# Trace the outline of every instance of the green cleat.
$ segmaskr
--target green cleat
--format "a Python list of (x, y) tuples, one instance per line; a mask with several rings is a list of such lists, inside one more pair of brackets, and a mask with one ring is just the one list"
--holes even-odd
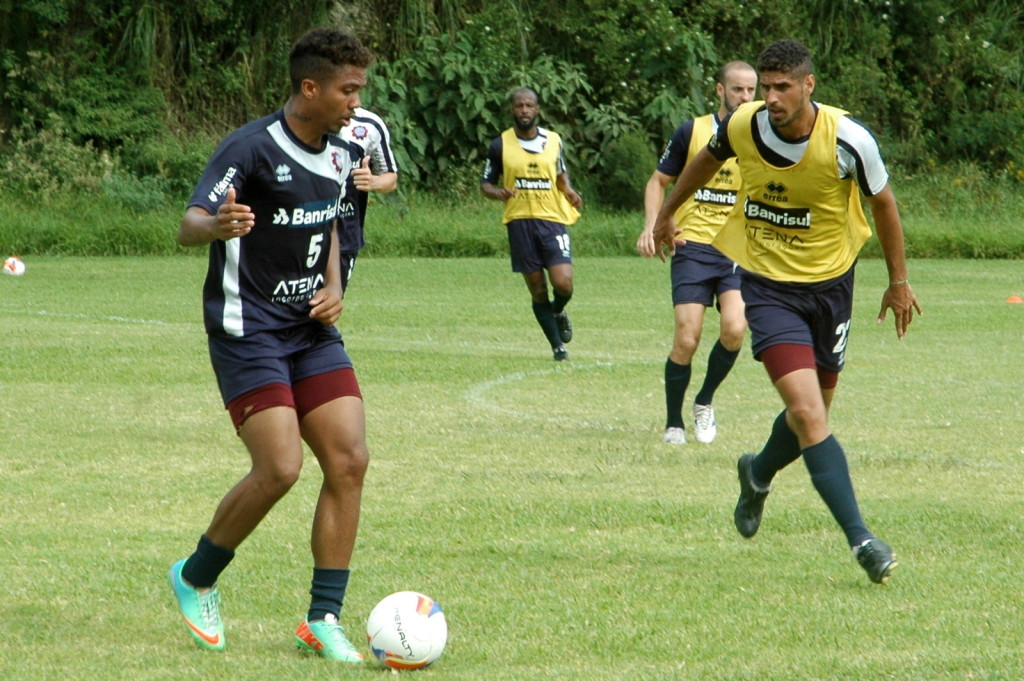
[(223, 650), (226, 642), (224, 634), (223, 623), (219, 611), (220, 596), (216, 586), (206, 589), (197, 589), (184, 581), (181, 572), (186, 560), (182, 559), (173, 564), (169, 573), (169, 582), (177, 601), (179, 610), (189, 632), (199, 647), (211, 650)]
[(339, 625), (336, 617), (329, 613), (324, 620), (311, 621), (305, 620), (300, 624), (295, 633), (296, 644), (299, 649), (313, 652), (320, 656), (333, 661), (356, 664), (362, 662), (364, 658), (362, 654), (358, 652), (347, 638), (343, 627)]

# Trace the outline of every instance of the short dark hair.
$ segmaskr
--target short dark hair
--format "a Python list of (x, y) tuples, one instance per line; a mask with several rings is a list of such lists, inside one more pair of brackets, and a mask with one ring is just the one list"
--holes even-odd
[(364, 69), (373, 63), (373, 55), (356, 37), (338, 30), (329, 28), (316, 28), (303, 35), (292, 47), (289, 57), (289, 65), (292, 93), (299, 91), (302, 81), (308, 78), (320, 81), (330, 77), (335, 69), (348, 65)]
[(757, 72), (778, 72), (799, 75), (807, 75), (813, 73), (813, 65), (811, 55), (805, 46), (798, 41), (786, 39), (775, 42), (764, 50), (759, 57), (757, 65)]
[(508, 102), (513, 105), (517, 95), (525, 93), (532, 94), (539, 106), (540, 102), (540, 97), (536, 90), (528, 86), (525, 86), (514, 89), (509, 95)]

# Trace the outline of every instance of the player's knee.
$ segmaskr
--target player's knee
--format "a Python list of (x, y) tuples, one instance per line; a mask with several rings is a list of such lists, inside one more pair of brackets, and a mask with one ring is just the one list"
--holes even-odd
[(283, 497), (294, 485), (298, 481), (302, 466), (301, 456), (284, 461), (276, 461), (271, 464), (255, 467), (252, 473), (260, 487), (268, 496), (275, 498)]
[(807, 402), (791, 404), (787, 407), (787, 411), (789, 424), (798, 436), (819, 430), (827, 425), (827, 414), (821, 404)]
[(345, 487), (361, 486), (368, 468), (370, 455), (365, 443), (358, 443), (348, 446), (339, 448), (328, 457), (328, 461), (321, 466), (326, 480), (331, 483), (338, 484)]

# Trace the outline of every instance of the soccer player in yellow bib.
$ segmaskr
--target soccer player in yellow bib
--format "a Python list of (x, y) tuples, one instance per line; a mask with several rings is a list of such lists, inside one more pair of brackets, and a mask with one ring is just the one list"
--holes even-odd
[[(716, 438), (717, 428), (712, 402), (716, 390), (729, 373), (741, 348), (746, 327), (739, 275), (735, 263), (711, 245), (734, 205), (741, 181), (738, 165), (730, 158), (710, 181), (682, 204), (674, 216), (687, 243), (677, 248), (671, 262), (671, 277), (675, 322), (673, 345), (664, 367), (665, 396), (667, 416), (663, 441), (668, 444), (684, 444), (686, 439), (682, 407), (691, 376), (691, 363), (700, 341), (706, 308), (717, 302), (720, 314), (720, 336), (709, 354), (704, 381), (694, 400), (693, 408), (696, 440), (707, 445)], [(716, 132), (721, 121), (740, 105), (753, 99), (758, 78), (752, 66), (742, 61), (733, 61), (722, 67), (716, 75), (716, 91), (720, 104), (717, 112), (685, 122), (675, 130), (646, 186), (644, 195), (645, 223), (636, 245), (638, 252), (645, 257), (652, 257), (658, 250), (653, 234), (655, 220), (664, 202), (665, 190)]]
[[(507, 229), (513, 271), (522, 274), (531, 296), (534, 315), (551, 346), (555, 362), (569, 360), (565, 344), (571, 340), (573, 329), (565, 309), (573, 294), (573, 273), (570, 238), (566, 226), (576, 223), (584, 200), (572, 187), (564, 158), (562, 141), (557, 133), (538, 126), (539, 108), (538, 94), (532, 88), (524, 87), (512, 92), (511, 100), (514, 125), (491, 142), (481, 182), (481, 192), (489, 199), (504, 202), (503, 222)], [(549, 299), (548, 279), (553, 291), (553, 300)]]
[(713, 177), (725, 159), (737, 158), (744, 185), (726, 224), (712, 243), (743, 268), (741, 291), (744, 298), (754, 357), (763, 363), (784, 404), (762, 452), (739, 457), (740, 496), (733, 516), (737, 529), (746, 538), (757, 533), (765, 501), (776, 473), (802, 456), (814, 486), (846, 536), (854, 556), (874, 583), (885, 583), (897, 564), (894, 550), (866, 529), (856, 500), (844, 450), (829, 428), (828, 411), (845, 358), (852, 312), (854, 268), (858, 252), (871, 233), (859, 201), (862, 194), (871, 209), (889, 277), (877, 321), (884, 321), (888, 309), (894, 313), (897, 337), (902, 338), (921, 307), (909, 283), (900, 216), (876, 140), (864, 126), (839, 109), (812, 101), (815, 81), (810, 53), (798, 42), (784, 39), (769, 46), (760, 56), (756, 67), (764, 100), (740, 106), (723, 124), (709, 143), (684, 170), (658, 216), (654, 234), (656, 242), (674, 251), (680, 236), (671, 216), (686, 198)]

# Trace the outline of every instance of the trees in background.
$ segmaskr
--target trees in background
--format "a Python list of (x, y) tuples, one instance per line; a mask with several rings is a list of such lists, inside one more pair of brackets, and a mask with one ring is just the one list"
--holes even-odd
[(486, 143), (509, 123), (505, 96), (514, 86), (531, 85), (541, 93), (544, 122), (568, 137), (577, 181), (613, 205), (639, 206), (639, 193), (661, 145), (679, 121), (714, 107), (712, 73), (731, 58), (755, 62), (761, 48), (781, 37), (803, 40), (815, 55), (819, 100), (844, 106), (882, 136), (888, 157), (909, 172), (964, 162), (1021, 182), (1024, 174), (1024, 3), (1007, 0), (654, 0), (150, 0), (129, 4), (107, 0), (35, 0), (21, 3), (0, 2), (0, 106), (1, 192), (35, 192), (70, 187), (116, 194), (129, 204), (187, 192), (214, 142), (238, 124), (277, 108), (287, 95), (285, 68), (290, 43), (312, 25), (333, 25), (355, 31), (379, 56), (365, 98), (391, 125), (410, 187), (457, 193), (475, 189)]

